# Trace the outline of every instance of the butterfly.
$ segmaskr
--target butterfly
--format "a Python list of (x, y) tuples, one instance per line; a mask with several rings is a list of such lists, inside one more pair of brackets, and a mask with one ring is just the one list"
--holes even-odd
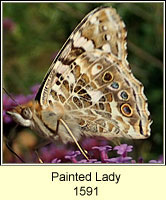
[(19, 124), (32, 129), (42, 137), (52, 142), (60, 140), (64, 143), (75, 142), (80, 149), (83, 155), (87, 158), (85, 151), (80, 146), (78, 142), (83, 136), (102, 136), (109, 140), (113, 138), (123, 138), (142, 139), (150, 137), (150, 129), (151, 121), (146, 98), (143, 91), (144, 87), (134, 76), (131, 71), (130, 66), (127, 60), (127, 44), (126, 40), (127, 34), (124, 22), (121, 19), (114, 8), (110, 7), (99, 7), (87, 14), (72, 33), (52, 63), (46, 75), (36, 96), (35, 100), (31, 101), (24, 105), (19, 105), (7, 113)]

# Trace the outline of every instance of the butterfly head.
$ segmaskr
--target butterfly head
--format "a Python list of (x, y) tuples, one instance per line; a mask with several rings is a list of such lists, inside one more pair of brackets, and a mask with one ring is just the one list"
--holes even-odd
[(12, 110), (11, 111), (7, 111), (7, 114), (11, 116), (14, 121), (22, 126), (30, 127), (32, 125), (33, 111), (33, 107), (31, 106), (32, 104), (30, 101), (28, 104), (21, 106), (23, 105), (20, 105), (16, 107)]

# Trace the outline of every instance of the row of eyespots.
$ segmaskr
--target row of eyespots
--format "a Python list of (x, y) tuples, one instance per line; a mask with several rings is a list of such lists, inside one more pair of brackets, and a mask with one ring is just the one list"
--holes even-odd
[[(124, 116), (128, 117), (132, 116), (133, 112), (133, 110), (129, 104), (127, 103), (123, 104), (122, 104), (120, 108), (121, 111)], [(122, 92), (121, 90), (118, 94), (119, 98), (122, 100), (126, 101), (130, 98), (129, 97), (128, 93), (124, 90)], [(105, 72), (103, 76), (103, 81), (106, 82), (111, 82), (113, 79), (113, 77), (111, 73), (109, 72)], [(118, 82), (112, 82), (110, 86), (112, 89), (116, 90), (120, 89), (118, 88), (120, 87)]]
[[(131, 104), (125, 103), (121, 105), (120, 109), (122, 114), (127, 117), (131, 117), (133, 113), (133, 110), (130, 105)], [(113, 80), (113, 76), (111, 72), (107, 71), (103, 74), (102, 78), (103, 82), (108, 83), (112, 81)], [(118, 95), (119, 99), (126, 101), (129, 99), (129, 93), (128, 95), (127, 91), (123, 90), (119, 92)], [(114, 82), (111, 83), (110, 86), (113, 90), (119, 90), (120, 88), (120, 87), (119, 83), (114, 81)], [(101, 105), (100, 103), (101, 109), (103, 109), (102, 105), (101, 107), (102, 103)]]

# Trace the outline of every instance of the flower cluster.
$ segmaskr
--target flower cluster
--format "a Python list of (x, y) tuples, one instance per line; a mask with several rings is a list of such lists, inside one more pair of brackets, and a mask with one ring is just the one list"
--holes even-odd
[[(51, 150), (46, 152), (42, 151), (43, 152), (40, 152), (41, 157), (44, 163), (48, 161), (48, 155), (50, 160), (49, 162), (52, 163), (61, 163), (65, 162), (72, 163), (132, 163), (144, 163), (144, 160), (141, 158), (138, 159), (138, 161), (134, 160), (131, 156), (128, 156), (128, 153), (133, 151), (133, 146), (131, 145), (126, 144), (123, 144), (116, 146), (113, 148), (112, 147), (108, 145), (98, 146), (93, 146), (89, 152), (88, 150), (88, 155), (92, 155), (91, 156), (88, 161), (81, 155), (80, 151), (65, 151), (62, 157), (62, 151), (58, 151), (61, 152), (61, 155), (57, 155), (60, 153), (55, 154), (58, 156), (56, 157), (50, 157), (51, 153), (53, 155)], [(150, 160), (149, 163), (163, 163), (163, 158), (164, 157), (160, 156), (159, 160)], [(111, 150), (115, 155), (115, 150), (117, 155), (116, 155), (113, 157), (111, 157)], [(53, 152), (55, 152), (55, 147), (51, 146), (51, 148), (54, 148)], [(98, 151), (99, 154), (95, 154), (95, 151)], [(47, 158), (46, 160), (44, 159)]]

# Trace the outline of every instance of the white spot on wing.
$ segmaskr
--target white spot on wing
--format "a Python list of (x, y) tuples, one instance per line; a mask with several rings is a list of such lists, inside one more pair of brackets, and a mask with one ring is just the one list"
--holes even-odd
[(118, 30), (118, 25), (114, 19), (113, 19), (109, 10), (105, 10), (107, 16), (113, 27), (117, 32)]
[(67, 77), (68, 80), (70, 84), (75, 84), (75, 78), (73, 74), (74, 73), (70, 73)]
[(56, 91), (60, 88), (59, 87), (55, 82), (52, 87), (53, 90)]
[(94, 91), (90, 90), (92, 91), (88, 91), (88, 93), (91, 97), (92, 98), (92, 102), (95, 102), (93, 103), (98, 102), (102, 95), (102, 92), (100, 91)]
[(75, 43), (81, 36), (81, 35), (80, 31), (78, 31), (73, 35), (73, 39)]
[(102, 48), (105, 52), (111, 52), (111, 49), (109, 44), (104, 44)]
[(105, 31), (108, 29), (107, 26), (103, 26), (102, 28), (104, 32)]
[(98, 25), (99, 23), (98, 19), (96, 17), (92, 16), (90, 20), (91, 25), (92, 24), (94, 24)]
[(56, 63), (57, 69), (55, 66), (54, 69), (55, 67), (57, 72), (63, 74), (68, 68), (69, 70), (69, 66), (68, 65), (64, 65), (61, 61), (56, 61)]
[(74, 44), (73, 42), (75, 48), (76, 47), (81, 47), (85, 49), (86, 50), (90, 50), (94, 49), (94, 45), (92, 41), (91, 40), (87, 40), (86, 38), (81, 36), (81, 33), (76, 33), (76, 36), (73, 37)]
[(121, 34), (122, 35), (119, 31), (118, 33), (118, 38), (121, 38)]
[(122, 24), (123, 28), (125, 28), (125, 24), (122, 20)]
[(96, 64), (92, 67), (91, 72), (93, 76), (100, 72), (103, 68), (103, 66), (98, 64)]
[(110, 40), (111, 38), (111, 36), (107, 34), (106, 36), (105, 34), (106, 40)]
[(89, 50), (90, 50), (94, 49), (94, 45), (92, 41), (90, 40), (87, 42), (83, 45), (82, 45), (84, 49), (88, 51)]
[(82, 47), (85, 42), (87, 42), (87, 39), (83, 37), (80, 37), (76, 39), (74, 37), (74, 46), (77, 47)]

